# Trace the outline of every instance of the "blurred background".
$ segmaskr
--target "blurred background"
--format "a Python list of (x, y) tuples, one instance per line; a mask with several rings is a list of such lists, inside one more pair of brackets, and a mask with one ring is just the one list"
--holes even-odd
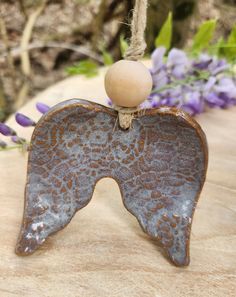
[[(79, 73), (83, 73), (83, 67), (94, 69), (94, 64), (102, 65), (121, 58), (122, 54), (122, 41), (128, 41), (130, 36), (129, 24), (132, 16), (131, 11), (135, 2), (130, 0), (33, 0), (1, 0), (0, 5), (0, 121), (3, 121), (37, 93), (58, 81), (72, 74), (77, 73), (74, 64), (86, 60), (86, 64), (80, 64)], [(236, 0), (149, 0), (148, 23), (146, 34), (147, 45), (147, 55), (153, 51), (155, 46), (155, 40), (170, 11), (173, 15), (173, 26), (172, 47), (183, 48), (191, 44), (192, 38), (200, 24), (207, 19), (218, 19), (215, 40), (221, 36), (226, 39), (235, 23), (236, 15)]]

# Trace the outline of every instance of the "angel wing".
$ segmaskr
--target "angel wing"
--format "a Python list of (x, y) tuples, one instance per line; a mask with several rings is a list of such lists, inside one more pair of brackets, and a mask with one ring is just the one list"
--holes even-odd
[(59, 104), (43, 117), (37, 125), (32, 137), (29, 156), (27, 180), (25, 192), (25, 207), (22, 225), (16, 249), (16, 253), (25, 255), (33, 253), (45, 240), (48, 236), (64, 228), (70, 221), (76, 212), (88, 204), (91, 199), (97, 181), (104, 177), (112, 177), (118, 182), (125, 207), (137, 218), (144, 231), (160, 242), (169, 255), (174, 264), (181, 266), (188, 265), (189, 261), (189, 243), (192, 217), (203, 185), (205, 180), (208, 158), (207, 146), (204, 134), (198, 124), (186, 114), (176, 109), (166, 108), (147, 110), (141, 115), (137, 113), (131, 129), (124, 131), (117, 126), (117, 112), (107, 107), (83, 100), (73, 99)]

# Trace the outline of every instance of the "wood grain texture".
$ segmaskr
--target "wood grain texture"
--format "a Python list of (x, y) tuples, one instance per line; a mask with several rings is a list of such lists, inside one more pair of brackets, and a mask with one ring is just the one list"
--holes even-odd
[[(0, 153), (0, 289), (0, 297), (20, 296), (33, 297), (43, 296), (47, 297), (62, 296), (73, 297), (77, 296), (90, 297), (108, 296), (113, 297), (182, 297), (235, 296), (236, 286), (236, 107), (226, 111), (216, 110), (201, 115), (198, 119), (208, 138), (210, 158), (207, 180), (195, 213), (191, 241), (191, 265), (187, 268), (177, 268), (169, 264), (162, 254), (162, 250), (142, 232), (135, 218), (126, 211), (123, 207), (118, 186), (115, 181), (108, 179), (102, 180), (97, 184), (92, 202), (75, 216), (67, 228), (49, 239), (45, 246), (30, 257), (19, 257), (15, 255), (14, 250), (22, 218), (23, 211), (27, 156), (15, 151)], [(104, 103), (103, 71), (100, 76), (91, 80), (75, 77), (65, 81), (45, 91), (21, 110), (25, 113), (32, 115), (35, 119), (40, 116), (34, 109), (35, 101), (42, 101), (50, 105), (69, 98), (78, 97), (89, 99), (97, 98), (97, 102)], [(11, 118), (9, 121), (22, 136), (29, 137), (33, 130), (16, 127)]]

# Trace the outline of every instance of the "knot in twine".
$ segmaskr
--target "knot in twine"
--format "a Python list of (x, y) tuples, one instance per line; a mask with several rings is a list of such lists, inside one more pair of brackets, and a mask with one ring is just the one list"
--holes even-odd
[(135, 116), (135, 113), (139, 111), (139, 109), (138, 107), (130, 108), (123, 107), (115, 105), (114, 108), (117, 112), (118, 110), (118, 115), (119, 123), (121, 128), (126, 130), (130, 128), (133, 120)]
[[(125, 54), (125, 59), (132, 61), (137, 61), (143, 57), (145, 52), (146, 47), (146, 43), (144, 35), (146, 27), (147, 19), (147, 12), (148, 0), (136, 0), (135, 6), (134, 8), (133, 17), (131, 25), (131, 39), (130, 44)], [(133, 118), (134, 120), (134, 115), (139, 109), (138, 107), (130, 108), (115, 106), (114, 108), (118, 111), (119, 121), (120, 126), (124, 129), (129, 129), (131, 126)]]
[(124, 57), (126, 60), (137, 61), (142, 58), (145, 52), (146, 47), (146, 43), (144, 35), (145, 34), (147, 19), (147, 10), (148, 0), (136, 0), (131, 27), (131, 39), (130, 44), (126, 52)]

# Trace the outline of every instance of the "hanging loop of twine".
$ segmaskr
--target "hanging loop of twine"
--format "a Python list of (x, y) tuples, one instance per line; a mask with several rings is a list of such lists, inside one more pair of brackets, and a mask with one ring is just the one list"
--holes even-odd
[[(133, 13), (133, 17), (131, 25), (131, 37), (130, 44), (124, 56), (125, 60), (133, 61), (137, 61), (141, 59), (144, 55), (146, 47), (145, 34), (147, 19), (147, 12), (148, 0), (136, 0), (134, 9)], [(139, 111), (139, 107), (129, 108), (117, 106), (113, 106), (118, 112), (119, 121), (120, 127), (124, 129), (128, 129), (131, 127), (132, 121), (136, 112)]]
[(148, 0), (136, 0), (135, 6), (134, 8), (133, 17), (131, 25), (131, 39), (130, 44), (125, 54), (125, 58), (126, 60), (137, 61), (141, 59), (144, 55), (146, 47), (145, 34), (147, 19), (147, 12)]

